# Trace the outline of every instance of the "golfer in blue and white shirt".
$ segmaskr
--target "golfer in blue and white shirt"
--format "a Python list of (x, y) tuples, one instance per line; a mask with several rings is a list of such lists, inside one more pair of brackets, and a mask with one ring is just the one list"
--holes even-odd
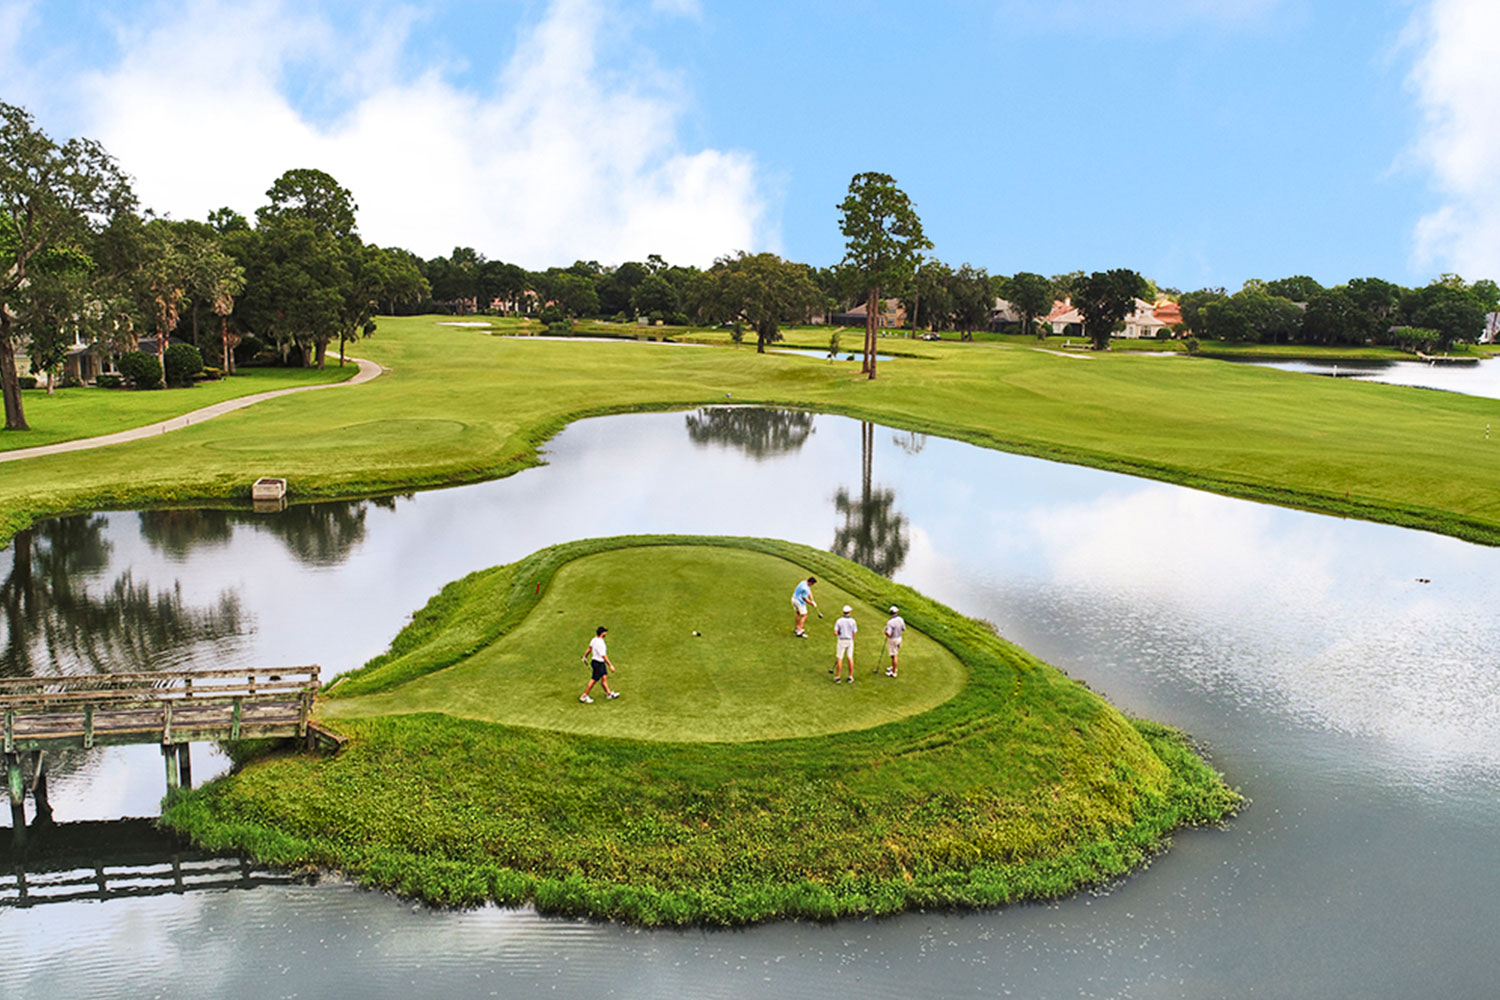
[(805, 624), (809, 605), (816, 608), (818, 603), (812, 598), (811, 586), (817, 582), (815, 577), (811, 576), (799, 582), (794, 591), (791, 600), (794, 610), (794, 636), (806, 639)]

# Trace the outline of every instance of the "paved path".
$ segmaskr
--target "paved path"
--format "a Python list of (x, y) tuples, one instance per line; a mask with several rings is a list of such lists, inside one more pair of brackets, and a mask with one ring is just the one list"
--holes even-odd
[(342, 382), (288, 388), (254, 394), (224, 401), (155, 423), (107, 435), (73, 440), (37, 447), (0, 452), (0, 463), (95, 448), (148, 438), (187, 427), (274, 398), (296, 393), (358, 385), (372, 380), (382, 374), (383, 370), (377, 363), (364, 359), (348, 358), (359, 366), (358, 374)]

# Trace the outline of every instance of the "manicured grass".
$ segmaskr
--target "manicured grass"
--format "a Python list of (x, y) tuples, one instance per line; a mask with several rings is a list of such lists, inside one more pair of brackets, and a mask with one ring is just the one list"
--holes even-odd
[[(809, 616), (810, 640), (791, 635), (790, 589), (808, 574), (783, 559), (763, 553), (715, 546), (655, 546), (609, 551), (568, 563), (554, 576), (540, 602), (516, 628), (457, 665), (379, 694), (329, 701), (322, 711), (329, 718), (424, 712), (565, 731), (664, 741), (734, 741), (787, 738), (866, 728), (930, 709), (956, 694), (963, 684), (964, 669), (951, 652), (916, 632), (904, 640), (902, 677), (894, 683), (881, 672), (888, 663), (881, 631), (889, 604), (869, 605), (829, 583), (814, 588), (828, 617)], [(587, 711), (576, 700), (590, 676), (580, 654), (598, 624), (606, 624), (611, 658), (620, 669), (609, 679), (623, 697), (605, 706), (603, 690), (596, 685), (597, 706)], [(846, 602), (856, 606), (858, 682), (837, 686), (830, 681), (834, 642), (831, 625)]]
[(57, 390), (49, 397), (43, 389), (23, 390), (23, 404), (31, 431), (0, 433), (0, 451), (28, 448), (90, 437), (106, 435), (174, 417), (192, 410), (252, 394), (308, 385), (327, 384), (346, 380), (358, 372), (357, 366), (338, 367), (336, 363), (325, 369), (249, 368), (221, 380), (198, 383), (187, 389), (136, 391), (82, 387)]
[[(659, 924), (737, 924), (786, 917), (829, 918), (932, 906), (984, 906), (1056, 896), (1119, 876), (1162, 847), (1175, 827), (1223, 820), (1240, 799), (1170, 729), (1126, 719), (1100, 698), (975, 622), (849, 562), (811, 548), (755, 539), (638, 537), (573, 542), (451, 584), (416, 616), (391, 649), (331, 692), (389, 692), (392, 712), (428, 707), (446, 683), (450, 700), (467, 685), (483, 700), (529, 699), (534, 715), (509, 725), (429, 712), (336, 721), (352, 742), (337, 756), (284, 755), (267, 758), (169, 802), (162, 820), (206, 847), (244, 851), (271, 865), (337, 867), (362, 882), (445, 904), (532, 902), (547, 911)], [(962, 687), (924, 712), (913, 701), (886, 724), (791, 739), (723, 742), (716, 712), (696, 720), (646, 679), (651, 669), (690, 684), (703, 670), (692, 647), (663, 638), (654, 665), (628, 666), (630, 642), (652, 643), (650, 630), (619, 624), (620, 679), (638, 678), (618, 702), (583, 706), (574, 701), (581, 669), (572, 653), (553, 665), (551, 639), (538, 641), (530, 621), (549, 633), (556, 611), (554, 596), (577, 597), (603, 574), (632, 565), (683, 568), (686, 583), (708, 566), (778, 587), (812, 572), (828, 594), (847, 593), (861, 608), (894, 600), (924, 643), (940, 644), (959, 667)], [(899, 681), (862, 676), (854, 685), (833, 685), (815, 664), (787, 663), (786, 691), (765, 685), (750, 690), (820, 729), (841, 729), (826, 704), (866, 722), (874, 717), (862, 691), (934, 684), (942, 674), (925, 658)], [(479, 666), (491, 651), (535, 650), (565, 682), (524, 688)], [(743, 632), (742, 661), (722, 664), (740, 677), (771, 669), (773, 644)], [(667, 724), (644, 739), (623, 738), (658, 704)], [(557, 705), (588, 721), (563, 732), (549, 726)], [(786, 609), (767, 607), (766, 636), (782, 630)], [(419, 678), (430, 678), (429, 699), (402, 703)], [(608, 590), (628, 623), (625, 589)], [(647, 603), (662, 591), (653, 583), (641, 589)]]
[(489, 332), (437, 326), (438, 317), (383, 319), (378, 336), (360, 344), (360, 354), (386, 366), (390, 374), (352, 391), (288, 397), (153, 440), (93, 452), (15, 462), (0, 473), (0, 540), (39, 516), (72, 510), (244, 497), (255, 475), (286, 475), (293, 500), (397, 491), (508, 475), (537, 461), (537, 447), (574, 418), (611, 412), (681, 408), (726, 401), (776, 404), (840, 413), (1019, 453), (1100, 467), (1264, 501), (1438, 531), (1491, 544), (1500, 543), (1500, 443), (1484, 439), (1484, 426), (1500, 417), (1500, 401), (1299, 375), (1188, 357), (1143, 357), (1125, 352), (1065, 358), (1016, 344), (899, 342), (924, 355), (885, 363), (876, 382), (862, 380), (850, 367), (804, 356), (620, 341), (557, 342), (492, 336)]

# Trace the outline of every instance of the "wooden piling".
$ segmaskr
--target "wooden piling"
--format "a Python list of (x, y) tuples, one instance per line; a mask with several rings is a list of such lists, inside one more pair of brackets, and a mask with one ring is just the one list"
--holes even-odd
[(191, 789), (192, 785), (191, 766), (190, 743), (184, 742), (177, 745), (178, 768), (181, 787)]
[(166, 784), (168, 792), (174, 791), (180, 787), (180, 778), (178, 766), (178, 758), (175, 746), (168, 744), (163, 744), (161, 750), (165, 766)]

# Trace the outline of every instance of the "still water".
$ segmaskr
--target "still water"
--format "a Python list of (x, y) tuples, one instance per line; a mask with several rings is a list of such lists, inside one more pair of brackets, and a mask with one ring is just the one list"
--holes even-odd
[(1250, 360), (1234, 362), (1251, 364), (1285, 371), (1328, 376), (1355, 378), (1367, 381), (1452, 392), (1500, 400), (1500, 364), (1493, 360), (1457, 363), (1409, 361), (1289, 359), (1285, 360)]
[[(836, 550), (998, 625), (1002, 632), (1134, 712), (1188, 729), (1252, 804), (1224, 830), (1188, 831), (1149, 868), (1113, 887), (1050, 904), (820, 925), (785, 923), (732, 932), (645, 931), (493, 909), (439, 912), (333, 880), (0, 910), (0, 995), (22, 997), (370, 997), (552, 995), (568, 997), (1219, 997), (1494, 997), (1500, 901), (1500, 618), (1500, 551), (1423, 533), (1273, 508), (1097, 471), (1028, 459), (828, 416), (725, 409), (584, 420), (550, 443), (546, 465), (501, 481), (381, 501), (304, 506), (270, 516), (204, 511), (94, 514), (42, 524), (0, 555), (0, 671), (319, 662), (330, 675), (380, 653), (411, 612), (449, 579), (565, 539), (638, 531), (774, 535)], [(51, 799), (58, 823), (154, 814), (162, 784), (160, 756), (148, 746), (67, 758), (55, 765)], [(194, 769), (200, 779), (226, 765), (196, 747)], [(614, 637), (628, 664), (628, 636)]]

